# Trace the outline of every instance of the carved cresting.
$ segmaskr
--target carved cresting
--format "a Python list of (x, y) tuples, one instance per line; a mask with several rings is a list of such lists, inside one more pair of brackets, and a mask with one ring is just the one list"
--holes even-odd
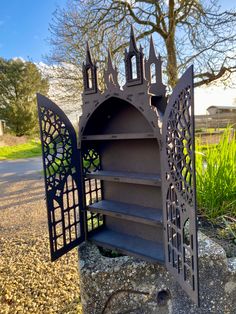
[(136, 42), (134, 34), (133, 28), (131, 25), (130, 43), (129, 47), (129, 51), (128, 52), (126, 48), (125, 51), (125, 65), (126, 81), (126, 85), (129, 86), (139, 85), (143, 84), (144, 68), (144, 59), (143, 50), (141, 46), (140, 45), (140, 49), (137, 48)]
[(116, 67), (114, 68), (112, 63), (112, 59), (110, 50), (108, 48), (107, 64), (107, 68), (108, 69), (104, 70), (104, 79), (106, 86), (107, 89), (114, 88), (116, 87), (119, 88), (118, 77), (118, 72)]
[(82, 221), (83, 196), (82, 191), (80, 161), (80, 152), (76, 147), (76, 135), (73, 127), (68, 119), (60, 108), (46, 97), (37, 94), (38, 108), (41, 136), (45, 182), (46, 199), (48, 212), (48, 222), (50, 241), (51, 259), (55, 260), (83, 241), (84, 241), (84, 233)]
[(92, 61), (92, 59), (90, 49), (88, 44), (87, 42), (86, 57), (86, 63), (83, 63), (83, 69), (84, 89), (84, 93), (87, 95), (92, 94), (96, 94), (98, 90), (97, 87), (97, 68), (95, 62)]
[(149, 56), (147, 60), (145, 60), (145, 71), (146, 77), (149, 82), (150, 87), (149, 88), (149, 93), (153, 94), (153, 95), (165, 98), (166, 92), (166, 86), (163, 84), (162, 79), (162, 62), (161, 57), (158, 53), (158, 58), (156, 54), (156, 53), (152, 36), (151, 37), (150, 39)]
[(194, 130), (193, 75), (193, 69), (191, 66), (180, 79), (171, 96), (166, 110), (163, 122), (163, 139), (162, 158), (163, 170), (162, 175), (164, 228), (165, 244), (166, 265), (168, 270), (173, 274), (180, 284), (193, 300), (198, 304), (198, 259), (197, 236), (196, 211), (196, 194), (194, 144)]

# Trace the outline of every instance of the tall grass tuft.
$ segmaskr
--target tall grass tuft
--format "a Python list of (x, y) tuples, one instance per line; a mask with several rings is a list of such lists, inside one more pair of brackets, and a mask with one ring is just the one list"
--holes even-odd
[(228, 127), (223, 134), (218, 145), (211, 145), (209, 144), (202, 146), (198, 143), (196, 145), (196, 169), (197, 197), (199, 212), (209, 220), (214, 220), (220, 217), (226, 216), (236, 217), (236, 143), (235, 138), (232, 137), (232, 129)]

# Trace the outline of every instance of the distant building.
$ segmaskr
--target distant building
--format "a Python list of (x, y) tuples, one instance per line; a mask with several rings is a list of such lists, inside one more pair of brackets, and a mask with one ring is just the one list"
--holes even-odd
[(207, 110), (210, 115), (219, 114), (232, 113), (236, 113), (236, 106), (211, 106), (207, 108)]

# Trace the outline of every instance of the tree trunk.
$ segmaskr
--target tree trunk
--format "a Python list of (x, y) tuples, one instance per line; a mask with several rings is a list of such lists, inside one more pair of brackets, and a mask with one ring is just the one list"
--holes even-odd
[(174, 37), (175, 36), (171, 35), (166, 39), (167, 57), (167, 67), (168, 85), (171, 86), (173, 88), (176, 84), (178, 79), (177, 66), (176, 49), (175, 44)]
[(177, 62), (176, 50), (175, 39), (176, 23), (174, 7), (174, 0), (169, 0), (169, 28), (168, 35), (165, 40), (167, 52), (167, 67), (168, 85), (172, 87), (173, 88), (176, 84), (178, 79)]

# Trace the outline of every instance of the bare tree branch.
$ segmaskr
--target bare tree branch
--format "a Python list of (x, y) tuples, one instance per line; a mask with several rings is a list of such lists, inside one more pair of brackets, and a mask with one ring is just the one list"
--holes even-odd
[[(51, 32), (51, 38), (52, 52), (49, 58), (51, 63), (63, 64), (72, 64), (78, 73), (85, 56), (84, 43), (89, 39), (95, 57), (103, 68), (106, 55), (106, 50), (109, 46), (113, 53), (116, 65), (122, 64), (123, 58), (123, 50), (129, 43), (129, 32), (128, 28), (130, 24), (134, 25), (137, 35), (137, 39), (145, 45), (148, 36), (152, 34), (163, 57), (167, 71), (168, 84), (173, 87), (176, 83), (180, 74), (193, 62), (195, 70), (195, 85), (199, 86), (221, 80), (224, 81), (236, 71), (236, 9), (226, 10), (221, 8), (217, 0), (157, 0), (69, 0), (66, 9), (60, 9), (56, 12), (50, 28)], [(76, 83), (82, 79), (80, 74)], [(64, 76), (68, 76), (68, 71), (65, 71)]]

